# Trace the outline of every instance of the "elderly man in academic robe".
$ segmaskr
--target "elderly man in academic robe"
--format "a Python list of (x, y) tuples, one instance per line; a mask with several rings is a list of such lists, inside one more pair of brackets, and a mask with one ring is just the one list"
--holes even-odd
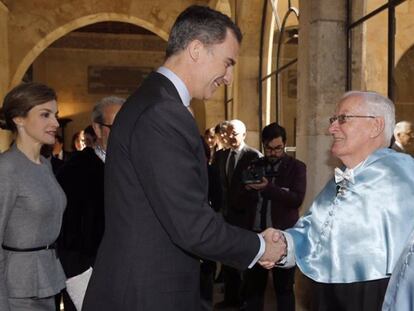
[(291, 266), (295, 263), (299, 268), (312, 282), (314, 291), (313, 295), (312, 310), (324, 311), (333, 310), (365, 311), (380, 310), (390, 275), (414, 227), (414, 174), (414, 162), (411, 157), (387, 148), (392, 135), (395, 121), (395, 108), (390, 100), (376, 93), (353, 91), (345, 94), (338, 103), (335, 115), (330, 118), (329, 131), (333, 139), (331, 150), (332, 154), (343, 162), (343, 167), (335, 169), (335, 177), (330, 180), (314, 201), (309, 210), (297, 223), (294, 227), (285, 231), (288, 254), (285, 267)]

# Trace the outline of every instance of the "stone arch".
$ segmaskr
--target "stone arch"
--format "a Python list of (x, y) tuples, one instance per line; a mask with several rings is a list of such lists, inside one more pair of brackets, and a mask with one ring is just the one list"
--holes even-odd
[(83, 16), (73, 20), (59, 27), (47, 34), (23, 57), (12, 76), (11, 83), (11, 87), (17, 85), (21, 80), (26, 71), (33, 62), (50, 44), (74, 30), (95, 23), (106, 21), (113, 21), (129, 23), (142, 27), (154, 33), (166, 41), (168, 38), (168, 32), (143, 19), (131, 15), (115, 13), (99, 13)]

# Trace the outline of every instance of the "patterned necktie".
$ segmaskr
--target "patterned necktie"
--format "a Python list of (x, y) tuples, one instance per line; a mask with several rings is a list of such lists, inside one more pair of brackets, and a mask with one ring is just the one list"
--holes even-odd
[(232, 177), (234, 172), (235, 164), (235, 157), (236, 153), (235, 151), (231, 151), (228, 163), (227, 176), (228, 182), (230, 185)]

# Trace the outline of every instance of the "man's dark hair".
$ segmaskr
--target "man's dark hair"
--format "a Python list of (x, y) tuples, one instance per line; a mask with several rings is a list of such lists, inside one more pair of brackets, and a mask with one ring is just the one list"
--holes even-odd
[(189, 7), (180, 14), (176, 20), (171, 30), (166, 50), (166, 58), (171, 56), (186, 48), (190, 42), (197, 39), (205, 45), (209, 45), (222, 43), (225, 39), (228, 28), (232, 32), (239, 43), (242, 41), (242, 35), (240, 29), (232, 21), (228, 16), (222, 13), (205, 6), (194, 5)]
[(57, 133), (55, 136), (56, 141), (60, 143), (61, 144), (63, 144), (63, 140), (62, 136), (58, 135)]
[(286, 143), (286, 130), (281, 126), (275, 122), (270, 124), (263, 128), (262, 133), (262, 141), (264, 145), (268, 144), (270, 141), (276, 138), (281, 137), (284, 144)]

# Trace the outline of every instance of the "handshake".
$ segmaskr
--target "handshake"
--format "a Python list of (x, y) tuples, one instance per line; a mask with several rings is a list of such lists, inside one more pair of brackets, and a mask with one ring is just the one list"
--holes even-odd
[(269, 228), (261, 233), (265, 241), (265, 251), (261, 258), (260, 257), (259, 263), (262, 267), (266, 269), (270, 269), (274, 267), (277, 263), (287, 255), (287, 243), (285, 238), (282, 232), (273, 228)]

